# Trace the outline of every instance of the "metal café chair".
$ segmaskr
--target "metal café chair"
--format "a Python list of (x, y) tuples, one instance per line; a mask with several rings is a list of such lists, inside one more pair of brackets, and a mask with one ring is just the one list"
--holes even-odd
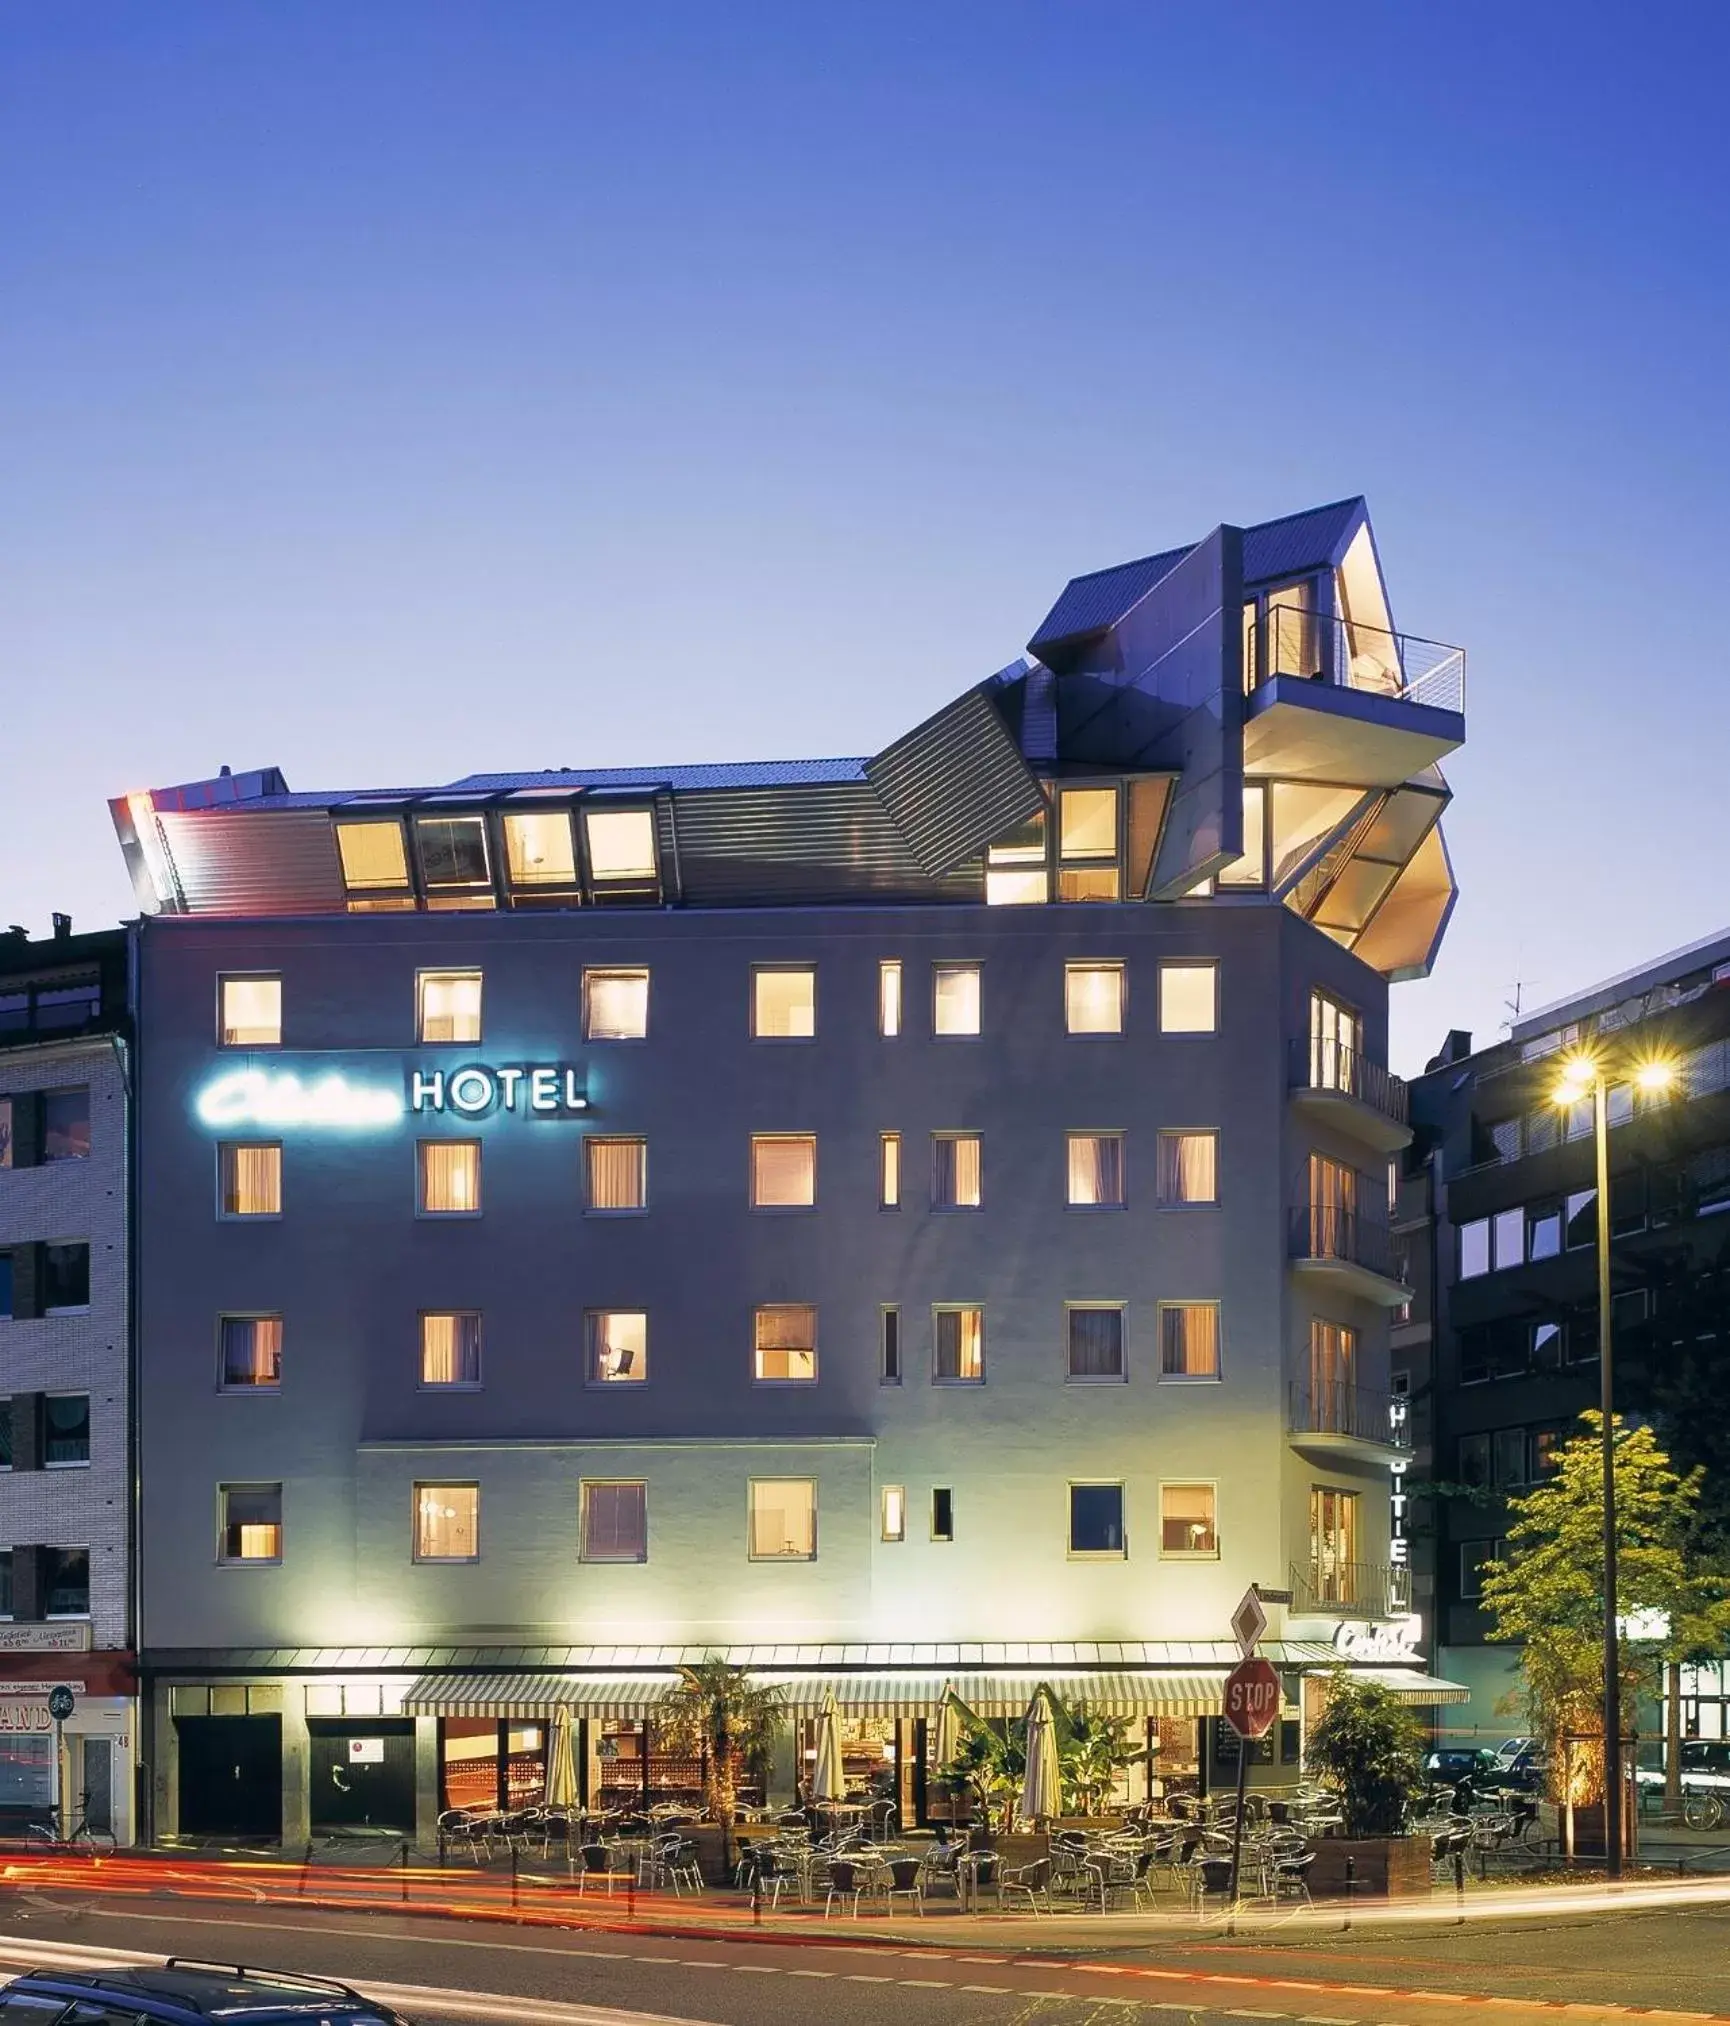
[(857, 1919), (860, 1901), (868, 1888), (865, 1867), (853, 1859), (835, 1859), (830, 1861), (828, 1868), (828, 1888), (824, 1905), (824, 1918), (827, 1919), (836, 1900), (851, 1901), (853, 1916)]
[(602, 1843), (585, 1843), (577, 1850), (581, 1868), (577, 1874), (577, 1886), (579, 1897), (584, 1896), (591, 1885), (604, 1880), (608, 1896), (612, 1896), (616, 1875), (613, 1868), (612, 1852)]

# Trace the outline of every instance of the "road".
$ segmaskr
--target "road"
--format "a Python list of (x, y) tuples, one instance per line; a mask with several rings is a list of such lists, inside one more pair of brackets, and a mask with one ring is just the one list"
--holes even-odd
[(784, 1941), (534, 1929), (388, 1915), (108, 1901), (30, 1889), (0, 1899), (0, 1964), (20, 1964), (66, 1947), (103, 1956), (180, 1953), (344, 1977), (425, 2019), (457, 2026), (592, 2026), (626, 2013), (725, 2026), (961, 2026), (1124, 2026), (1187, 2021), (1202, 2026), (1254, 2020), (1306, 2026), (1404, 2026), (1484, 2017), (1512, 2026), (1642, 2020), (1642, 2026), (1730, 2015), (1730, 1906), (1716, 1905), (1515, 1925), (1489, 1922), (1439, 1930), (1172, 1941), (1104, 1953), (1064, 1921), (1045, 1922), (1032, 1949), (967, 1950), (837, 1937)]

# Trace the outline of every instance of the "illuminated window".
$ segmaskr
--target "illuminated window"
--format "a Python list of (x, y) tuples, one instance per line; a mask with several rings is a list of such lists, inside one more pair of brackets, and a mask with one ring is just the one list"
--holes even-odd
[(987, 848), (985, 882), (987, 904), (996, 905), (1042, 904), (1049, 899), (1049, 873), (1047, 867), (1047, 826), (1045, 813), (1042, 809), (1002, 840)]
[(411, 885), (403, 828), (399, 820), (337, 821), (335, 831), (345, 887), (350, 891), (407, 892)]
[(1211, 962), (1168, 961), (1160, 963), (1158, 972), (1159, 1028), (1163, 1034), (1211, 1034), (1218, 1030), (1218, 990), (1217, 965)]
[(221, 1045), (232, 1047), (273, 1047), (281, 1044), (282, 987), (279, 975), (226, 975), (219, 979), (220, 1013), (219, 1031)]
[(1173, 1302), (1159, 1304), (1160, 1378), (1217, 1380), (1221, 1374), (1219, 1304), (1212, 1302)]
[(584, 1144), (588, 1210), (592, 1212), (640, 1212), (646, 1210), (646, 1142), (643, 1138), (588, 1137)]
[(504, 814), (503, 825), (508, 874), (513, 887), (529, 889), (544, 888), (575, 890), (577, 879), (573, 833), (568, 811), (556, 810)]
[(420, 1385), (425, 1388), (474, 1388), (481, 1383), (481, 1314), (475, 1311), (423, 1312), (420, 1317)]
[(646, 1482), (640, 1481), (584, 1480), (580, 1482), (580, 1560), (587, 1562), (639, 1563), (648, 1561)]
[(91, 1150), (89, 1089), (82, 1086), (43, 1091), (41, 1099), (42, 1161), (44, 1165), (64, 1160), (88, 1158)]
[(420, 816), (415, 819), (415, 832), (423, 882), (431, 908), (491, 907), (494, 903), (486, 821), (479, 815)]
[(1066, 1030), (1071, 1034), (1121, 1034), (1124, 1025), (1125, 975), (1123, 963), (1088, 961), (1065, 964), (1065, 1006)]
[(937, 1382), (958, 1383), (981, 1383), (984, 1378), (984, 1309), (975, 1305), (940, 1305), (933, 1310), (934, 1352), (934, 1377)]
[(1074, 1132), (1067, 1135), (1067, 1201), (1071, 1207), (1098, 1208), (1120, 1208), (1124, 1206), (1124, 1134), (1114, 1132)]
[(1350, 1327), (1319, 1317), (1311, 1319), (1310, 1344), (1310, 1425), (1315, 1431), (1351, 1434), (1358, 1432), (1356, 1385), (1358, 1332)]
[(478, 1043), (482, 1037), (482, 973), (477, 970), (457, 971), (422, 971), (417, 974), (417, 1037), (422, 1044), (455, 1043)]
[(879, 963), (879, 1030), (881, 1035), (888, 1038), (900, 1036), (902, 1023), (902, 963), (898, 960), (887, 960)]
[(811, 1382), (817, 1377), (816, 1308), (808, 1304), (780, 1304), (757, 1308), (755, 1315), (754, 1376), (760, 1381)]
[(588, 1384), (642, 1383), (647, 1377), (647, 1313), (640, 1311), (596, 1311), (585, 1314), (585, 1371)]
[(945, 1037), (977, 1037), (981, 1030), (981, 966), (976, 963), (939, 963), (933, 966), (933, 1032)]
[(1310, 1083), (1313, 1088), (1360, 1094), (1362, 1084), (1363, 1032), (1362, 1017), (1327, 994), (1313, 990), (1310, 997)]
[(1118, 835), (1119, 794), (1116, 787), (1063, 788), (1059, 794), (1059, 853), (1058, 898), (1063, 901), (1115, 900), (1119, 898)]
[(1359, 1495), (1325, 1486), (1312, 1486), (1310, 1500), (1311, 1577), (1319, 1604), (1354, 1605), (1364, 1601), (1366, 1572), (1359, 1559)]
[(807, 1039), (815, 1036), (816, 969), (809, 966), (757, 966), (752, 973), (752, 1036), (757, 1039)]
[(982, 1202), (982, 1140), (977, 1133), (937, 1133), (932, 1136), (932, 1207), (939, 1209), (978, 1209)]
[(880, 1380), (882, 1384), (899, 1385), (902, 1381), (901, 1312), (898, 1306), (888, 1305), (880, 1310)]
[(584, 1038), (589, 1041), (632, 1040), (646, 1038), (650, 974), (646, 968), (586, 970), (583, 975), (584, 1011)]
[(748, 1486), (748, 1553), (752, 1560), (815, 1560), (816, 1554), (817, 1485), (813, 1479), (752, 1479)]
[(1075, 1380), (1122, 1380), (1126, 1375), (1124, 1335), (1125, 1310), (1122, 1303), (1073, 1303), (1065, 1305), (1066, 1377)]
[(283, 1335), (283, 1322), (280, 1314), (257, 1315), (223, 1315), (219, 1320), (220, 1385), (226, 1391), (276, 1390), (280, 1385)]
[(1077, 1557), (1122, 1558), (1128, 1554), (1124, 1514), (1124, 1486), (1120, 1483), (1070, 1483), (1068, 1553)]
[(955, 1537), (954, 1493), (951, 1487), (935, 1487), (932, 1493), (930, 1535), (931, 1541), (939, 1543), (952, 1543)]
[(897, 1133), (884, 1133), (879, 1136), (880, 1149), (879, 1201), (882, 1208), (891, 1209), (901, 1207), (901, 1135)]
[(905, 1539), (906, 1502), (904, 1486), (886, 1485), (881, 1490), (881, 1539), (886, 1542), (900, 1543)]
[(431, 1216), (478, 1216), (481, 1207), (480, 1184), (481, 1148), (479, 1141), (455, 1140), (424, 1140), (417, 1143), (417, 1156), (420, 1214)]
[(1266, 882), (1267, 860), (1265, 835), (1266, 815), (1266, 789), (1262, 783), (1245, 783), (1242, 793), (1243, 849), (1240, 857), (1221, 868), (1216, 877), (1220, 887), (1260, 887)]
[(478, 1560), (478, 1485), (474, 1483), (442, 1484), (417, 1483), (414, 1488), (414, 1560), (418, 1562), (464, 1562)]
[(583, 812), (590, 874), (597, 886), (611, 882), (641, 883), (653, 882), (657, 875), (653, 814), (649, 809), (591, 810)]
[(226, 1484), (219, 1486), (220, 1529), (219, 1559), (226, 1563), (270, 1563), (282, 1560), (283, 1540), (282, 1491), (281, 1483), (264, 1484)]
[(810, 1208), (815, 1202), (817, 1144), (815, 1135), (752, 1135), (751, 1146), (751, 1204), (753, 1208)]
[(1164, 1558), (1215, 1557), (1218, 1553), (1216, 1487), (1211, 1483), (1164, 1483), (1160, 1485), (1161, 1553)]
[(281, 1216), (282, 1209), (282, 1148), (280, 1143), (229, 1143), (219, 1144), (218, 1157), (220, 1215), (226, 1218)]
[(1157, 1146), (1157, 1201), (1163, 1207), (1217, 1205), (1217, 1134), (1212, 1130), (1172, 1130), (1159, 1132)]

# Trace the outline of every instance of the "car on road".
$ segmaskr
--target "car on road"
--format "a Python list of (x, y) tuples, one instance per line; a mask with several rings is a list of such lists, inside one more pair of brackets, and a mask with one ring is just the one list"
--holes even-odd
[[(1730, 1815), (1730, 1739), (1692, 1739), (1682, 1743), (1680, 1757), (1680, 1778), (1684, 1801), (1684, 1818), (1689, 1826), (1708, 1830), (1719, 1828)], [(1635, 1776), (1642, 1793), (1662, 1792), (1666, 1781), (1663, 1768), (1641, 1768)]]
[(1434, 1785), (1455, 1785), (1464, 1779), (1479, 1784), (1497, 1768), (1497, 1755), (1483, 1748), (1445, 1747), (1433, 1749), (1424, 1755), (1423, 1771), (1427, 1779)]
[(173, 1957), (163, 1964), (118, 1967), (111, 1970), (73, 1971), (46, 1968), (24, 1973), (0, 1990), (0, 2026), (206, 2026), (215, 2019), (227, 2026), (412, 2026), (400, 2014), (335, 1980)]

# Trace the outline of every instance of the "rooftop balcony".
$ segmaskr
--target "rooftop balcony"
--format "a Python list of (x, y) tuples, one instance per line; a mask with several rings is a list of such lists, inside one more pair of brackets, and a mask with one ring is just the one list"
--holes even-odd
[(1314, 1456), (1378, 1462), (1411, 1451), (1411, 1437), (1405, 1397), (1361, 1387), (1349, 1380), (1294, 1382), (1288, 1392), (1288, 1438), (1295, 1450)]
[(1290, 607), (1274, 607), (1245, 630), (1245, 767), (1247, 774), (1391, 788), (1407, 781), (1463, 744), (1465, 736), (1465, 650)]
[(1290, 1250), (1294, 1273), (1309, 1281), (1395, 1310), (1404, 1305), (1414, 1292), (1403, 1278), (1403, 1263), (1386, 1222), (1353, 1210), (1330, 1205), (1304, 1204), (1291, 1213)]
[(1294, 1107), (1308, 1119), (1334, 1126), (1385, 1154), (1399, 1151), (1412, 1141), (1405, 1081), (1355, 1048), (1314, 1038), (1291, 1043), (1289, 1083)]
[(1290, 1564), (1289, 1584), (1292, 1594), (1289, 1616), (1382, 1619), (1406, 1616), (1411, 1610), (1410, 1568), (1403, 1565), (1377, 1564), (1338, 1560), (1328, 1556), (1315, 1556), (1307, 1562)]

